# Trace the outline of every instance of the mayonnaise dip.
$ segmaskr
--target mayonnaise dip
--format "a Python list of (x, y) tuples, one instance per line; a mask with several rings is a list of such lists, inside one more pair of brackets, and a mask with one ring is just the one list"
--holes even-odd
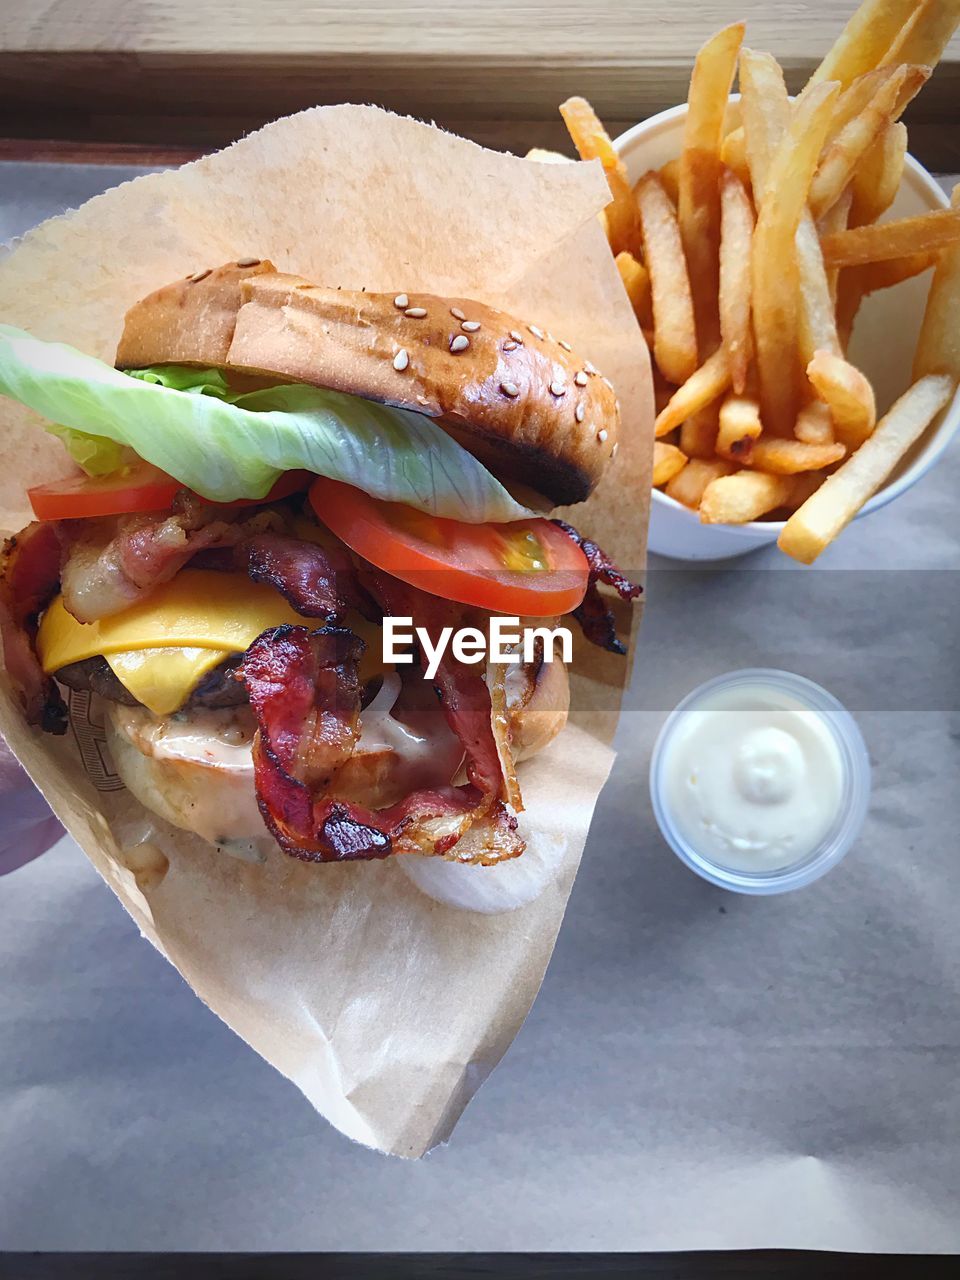
[(799, 862), (816, 852), (837, 822), (845, 801), (845, 764), (835, 733), (826, 717), (780, 686), (760, 679), (706, 690), (694, 704), (680, 711), (663, 746), (659, 769), (661, 799), (678, 834), (703, 858), (722, 867), (748, 872), (773, 871)]

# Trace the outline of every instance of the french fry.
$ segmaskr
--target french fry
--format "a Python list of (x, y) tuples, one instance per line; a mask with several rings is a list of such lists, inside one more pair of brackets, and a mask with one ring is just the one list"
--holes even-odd
[(848, 267), (905, 257), (916, 253), (946, 249), (960, 241), (960, 210), (939, 209), (924, 214), (884, 223), (861, 226), (825, 236), (821, 243), (826, 267)]
[(791, 477), (744, 470), (731, 475), (719, 477), (708, 484), (702, 496), (699, 508), (701, 522), (739, 524), (750, 522), (787, 503), (792, 491)]
[(769, 168), (790, 119), (791, 108), (781, 67), (771, 55), (743, 47), (740, 54), (739, 69), (745, 148), (755, 202), (759, 208), (765, 190)]
[(623, 285), (639, 322), (644, 329), (651, 329), (653, 320), (650, 295), (650, 280), (647, 268), (626, 250), (617, 255), (615, 260)]
[(570, 157), (556, 151), (549, 149), (535, 147), (528, 150), (525, 156), (525, 159), (542, 163), (560, 164), (573, 163)]
[(873, 389), (868, 379), (850, 363), (838, 355), (825, 351), (817, 351), (806, 368), (808, 378), (818, 394), (829, 407), (837, 438), (852, 450), (858, 447), (870, 436), (876, 426), (876, 407)]
[(748, 366), (752, 355), (751, 304), (751, 267), (752, 239), (755, 220), (751, 200), (742, 182), (730, 169), (724, 168), (721, 175), (721, 230), (719, 276), (719, 311), (721, 338), (729, 361), (732, 386), (738, 394), (745, 390)]
[(660, 438), (712, 403), (731, 385), (731, 365), (724, 347), (719, 347), (674, 393), (664, 409), (658, 414), (655, 424), (655, 437)]
[(823, 260), (818, 233), (809, 211), (803, 211), (795, 240), (799, 279), (799, 318), (798, 335), (800, 358), (806, 365), (818, 349), (825, 349), (839, 356), (841, 351), (836, 322), (835, 305)]
[(871, 436), (790, 517), (780, 535), (777, 545), (787, 554), (804, 563), (812, 563), (846, 526), (879, 488), (949, 400), (953, 392), (954, 380), (947, 375), (929, 375), (920, 379), (894, 404)]
[(902, 122), (892, 122), (883, 129), (858, 165), (852, 179), (853, 201), (848, 224), (855, 227), (874, 222), (892, 205), (901, 184), (907, 149), (907, 128)]
[(680, 158), (676, 157), (662, 166), (658, 172), (665, 190), (676, 208), (678, 202)]
[(605, 209), (611, 249), (615, 254), (624, 250), (637, 254), (640, 250), (639, 220), (625, 165), (614, 149), (610, 138), (590, 104), (584, 98), (572, 97), (560, 105), (560, 112), (580, 156), (583, 160), (600, 159), (613, 197)]
[(787, 510), (792, 512), (802, 505), (823, 484), (828, 476), (824, 471), (797, 474), (792, 479), (792, 488), (788, 501), (783, 504)]
[[(942, 254), (931, 284), (915, 357), (914, 376), (919, 377), (931, 373), (946, 373), (956, 382), (960, 381), (960, 245), (956, 245)], [(960, 183), (952, 191), (952, 207), (960, 210)]]
[(691, 77), (678, 177), (677, 211), (684, 251), (687, 259), (700, 346), (709, 349), (719, 338), (719, 319), (717, 308), (720, 226), (719, 192), (720, 158), (724, 119), (745, 28), (741, 21), (723, 29), (706, 42), (697, 55)]
[(929, 68), (916, 66), (898, 68), (881, 86), (871, 101), (862, 112), (847, 123), (827, 148), (810, 188), (809, 201), (813, 217), (820, 218), (833, 205), (849, 182), (859, 162), (887, 125), (892, 123), (900, 108), (899, 103), (905, 97), (904, 106), (912, 99), (929, 77)]
[(753, 242), (752, 295), (757, 366), (760, 389), (761, 416), (766, 430), (776, 436), (792, 436), (799, 401), (798, 328), (799, 271), (795, 238), (806, 204), (808, 191), (839, 88), (833, 82), (816, 86), (796, 109), (769, 168)]
[(716, 452), (721, 457), (741, 465), (749, 462), (753, 451), (754, 441), (761, 435), (762, 427), (757, 400), (753, 396), (729, 393), (720, 406)]
[(900, 68), (893, 66), (875, 68), (857, 77), (843, 91), (838, 98), (831, 121), (831, 125), (827, 140), (828, 146), (845, 126), (867, 108), (879, 90)]
[(676, 213), (657, 173), (651, 172), (640, 179), (635, 190), (640, 214), (645, 260), (650, 277), (652, 307), (654, 323), (654, 358), (665, 378), (677, 385), (684, 383), (697, 368), (697, 339), (690, 283)]
[(746, 149), (745, 129), (741, 126), (726, 135), (721, 148), (721, 158), (722, 164), (735, 173), (745, 187), (749, 187), (751, 183), (750, 171)]
[(923, 0), (915, 12), (911, 21), (906, 24), (883, 58), (884, 63), (909, 63), (922, 64), (934, 69), (939, 62), (960, 21), (960, 0)]
[(794, 434), (797, 440), (807, 444), (818, 445), (826, 445), (834, 443), (835, 438), (832, 419), (829, 407), (823, 400), (811, 400), (800, 410), (794, 430)]
[(705, 460), (714, 459), (716, 452), (716, 444), (719, 428), (719, 405), (715, 402), (691, 415), (681, 426), (679, 442), (680, 448), (688, 457)]
[(659, 441), (654, 441), (653, 476), (652, 483), (655, 488), (666, 484), (686, 466), (688, 460), (685, 454), (676, 446)]
[[(890, 53), (919, 6), (920, 0), (865, 0), (854, 13), (831, 49), (811, 77), (804, 91), (823, 81), (839, 81), (845, 88), (857, 77), (877, 67)], [(926, 62), (926, 59), (899, 56), (891, 60), (899, 62)]]
[[(818, 236), (830, 234), (844, 229), (848, 226), (853, 197), (852, 188), (848, 186), (831, 208), (817, 225)], [(836, 311), (838, 283), (840, 273), (838, 268), (824, 269), (827, 286)], [(818, 245), (820, 262), (822, 263), (822, 251)], [(843, 338), (839, 337), (842, 345)]]
[(711, 482), (721, 476), (728, 475), (737, 469), (735, 465), (720, 459), (708, 460), (692, 459), (667, 484), (665, 490), (667, 495), (683, 505), (695, 510), (699, 507), (704, 491)]
[(753, 448), (750, 465), (770, 474), (783, 475), (793, 475), (810, 471), (817, 471), (841, 461), (847, 454), (847, 448), (841, 443), (816, 444), (804, 443), (798, 439), (788, 440), (769, 440), (763, 439), (756, 442)]

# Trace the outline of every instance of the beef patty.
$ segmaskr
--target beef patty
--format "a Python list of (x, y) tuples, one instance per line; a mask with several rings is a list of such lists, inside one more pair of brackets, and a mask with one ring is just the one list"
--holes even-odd
[[(139, 701), (123, 684), (115, 674), (104, 657), (95, 656), (88, 659), (67, 665), (55, 673), (56, 680), (74, 690), (92, 692), (108, 700), (126, 705), (140, 705)], [(233, 674), (242, 658), (243, 654), (233, 654), (204, 676), (199, 682), (185, 703), (183, 709), (217, 709), (240, 705), (248, 701), (246, 690)]]

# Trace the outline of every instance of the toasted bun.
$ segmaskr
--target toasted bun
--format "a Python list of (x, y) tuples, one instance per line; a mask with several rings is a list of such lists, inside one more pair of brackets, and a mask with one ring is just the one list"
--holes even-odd
[[(250, 739), (236, 743), (234, 718), (238, 709), (173, 718), (172, 726), (175, 742), (171, 750), (166, 722), (139, 706), (105, 703), (107, 740), (116, 771), (130, 792), (147, 809), (180, 828), (192, 831), (214, 844), (268, 837), (257, 804)], [(565, 726), (569, 707), (569, 684), (563, 662), (518, 668), (507, 690), (512, 752), (516, 760), (531, 758), (550, 743)], [(378, 808), (397, 801), (397, 784), (402, 782), (403, 764), (382, 740), (365, 747), (362, 737), (357, 751), (348, 763), (346, 781), (340, 779), (347, 797)], [(453, 756), (450, 770), (455, 770), (460, 754)]]
[(299, 277), (276, 272), (269, 262), (248, 259), (196, 274), (156, 291), (129, 310), (115, 360), (119, 369), (171, 363), (217, 366), (241, 372), (296, 380), (408, 409), (434, 418), (467, 449), (505, 478), (521, 481), (560, 505), (585, 500), (597, 483), (616, 446), (620, 412), (612, 385), (560, 341), (533, 325), (471, 300), (424, 295), (357, 293), (319, 286)]

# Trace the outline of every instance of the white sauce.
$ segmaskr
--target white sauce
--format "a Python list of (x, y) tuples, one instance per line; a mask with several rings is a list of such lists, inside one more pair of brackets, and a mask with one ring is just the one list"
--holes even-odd
[(682, 714), (666, 745), (662, 762), (663, 798), (678, 831), (703, 858), (737, 871), (772, 871), (802, 860), (814, 851), (833, 826), (843, 804), (844, 766), (839, 747), (825, 718), (775, 686), (760, 684), (717, 690)]

